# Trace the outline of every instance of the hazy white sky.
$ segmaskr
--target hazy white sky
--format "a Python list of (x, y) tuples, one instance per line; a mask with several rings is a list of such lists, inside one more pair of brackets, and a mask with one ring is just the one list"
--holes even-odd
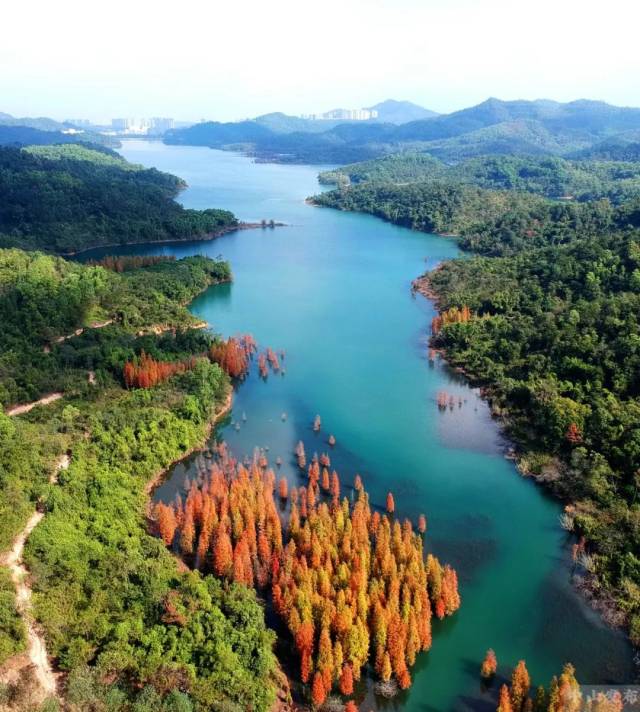
[(602, 99), (616, 104), (640, 106), (640, 55), (637, 36), (640, 19), (639, 0), (327, 0), (312, 3), (301, 0), (153, 0), (63, 0), (7, 0), (2, 3), (2, 36), (0, 42), (0, 110), (19, 115), (104, 119), (114, 116), (170, 116), (182, 119), (209, 118), (231, 120), (276, 110), (297, 114), (344, 106), (367, 106), (386, 98), (408, 99), (438, 111), (450, 111), (479, 102), (492, 95), (501, 98)]

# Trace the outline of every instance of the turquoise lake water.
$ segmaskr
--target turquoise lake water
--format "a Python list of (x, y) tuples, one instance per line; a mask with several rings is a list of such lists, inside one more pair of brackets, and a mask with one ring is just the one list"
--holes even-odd
[[(495, 648), (503, 675), (524, 657), (535, 683), (546, 683), (568, 660), (574, 663), (581, 683), (623, 683), (634, 679), (632, 652), (623, 635), (604, 626), (571, 587), (567, 536), (558, 523), (562, 508), (531, 481), (522, 478), (504, 455), (505, 443), (480, 396), (440, 362), (430, 366), (427, 357), (428, 327), (435, 310), (428, 300), (410, 295), (410, 280), (459, 252), (451, 239), (409, 231), (366, 216), (310, 207), (303, 200), (321, 189), (316, 180), (319, 167), (258, 164), (243, 156), (197, 147), (165, 146), (158, 142), (126, 141), (121, 153), (129, 160), (179, 175), (190, 184), (179, 199), (189, 208), (228, 208), (245, 221), (275, 218), (289, 224), (284, 228), (239, 231), (213, 241), (125, 248), (120, 253), (224, 256), (232, 264), (234, 283), (211, 288), (192, 303), (191, 310), (223, 335), (251, 332), (261, 345), (286, 350), (286, 376), (271, 375), (265, 383), (253, 373), (237, 390), (232, 415), (220, 432), (237, 457), (252, 453), (255, 446), (268, 447), (272, 462), (279, 455), (291, 484), (300, 480), (291, 455), (297, 440), (303, 439), (308, 453), (325, 450), (329, 431), (337, 437), (331, 460), (345, 483), (359, 471), (375, 503), (383, 505), (386, 492), (393, 489), (397, 513), (414, 518), (424, 510), (428, 519), (428, 547), (458, 569), (463, 607), (453, 618), (434, 624), (432, 650), (418, 657), (412, 689), (390, 701), (375, 699), (370, 691), (361, 710), (495, 710), (496, 689), (481, 691), (478, 670), (487, 647)], [(171, 499), (186, 475), (198, 466), (198, 458), (190, 458), (157, 492), (156, 497)], [(442, 390), (456, 397), (455, 408), (440, 412), (435, 400)], [(315, 434), (310, 427), (316, 413), (322, 416), (323, 432)], [(241, 421), (238, 432), (230, 421)]]

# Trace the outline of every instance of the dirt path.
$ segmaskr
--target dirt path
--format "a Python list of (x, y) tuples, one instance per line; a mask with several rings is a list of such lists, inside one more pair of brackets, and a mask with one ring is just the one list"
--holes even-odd
[[(11, 577), (16, 589), (16, 607), (25, 624), (27, 635), (27, 654), (29, 662), (33, 666), (36, 679), (42, 691), (43, 699), (57, 695), (57, 682), (48, 658), (45, 641), (33, 618), (31, 603), (32, 592), (28, 578), (29, 573), (23, 561), (24, 546), (28, 537), (44, 517), (44, 513), (40, 511), (35, 511), (28, 520), (24, 528), (14, 542), (12, 547), (2, 558), (2, 563), (9, 569)], [(70, 457), (65, 454), (59, 458), (53, 473), (49, 479), (50, 483), (55, 484), (58, 480), (58, 473), (63, 469), (67, 469), (70, 463)]]
[(28, 403), (14, 406), (6, 410), (5, 414), (9, 416), (21, 415), (22, 414), (30, 411), (35, 407), (39, 405), (46, 405), (63, 397), (63, 392), (54, 392), (42, 397), (38, 400)]
[(86, 327), (80, 327), (70, 334), (57, 337), (50, 343), (44, 345), (43, 349), (44, 353), (50, 353), (52, 344), (58, 344), (75, 337), (79, 336), (85, 332), (85, 330), (103, 328), (113, 323), (115, 319), (111, 318), (100, 322), (94, 322)]

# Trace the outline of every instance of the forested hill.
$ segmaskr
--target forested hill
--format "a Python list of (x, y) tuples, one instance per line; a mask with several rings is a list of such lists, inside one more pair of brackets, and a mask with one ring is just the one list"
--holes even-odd
[(47, 117), (15, 117), (0, 111), (0, 145), (47, 145), (59, 143), (78, 143), (116, 147), (120, 145), (119, 140), (115, 137), (92, 131), (79, 130), (69, 122), (60, 122)]
[(450, 166), (426, 153), (404, 152), (374, 160), (347, 165), (335, 170), (320, 173), (319, 179), (321, 183), (345, 186), (366, 183), (383, 183), (399, 185), (434, 179), (474, 185), (486, 189), (528, 192), (551, 198), (584, 201), (607, 198), (615, 205), (640, 195), (640, 163), (605, 160), (569, 160), (558, 157), (537, 157), (489, 155), (471, 159)]
[(72, 134), (65, 133), (59, 130), (45, 130), (36, 126), (14, 125), (5, 125), (0, 122), (0, 145), (16, 146), (29, 145), (48, 145), (64, 143), (82, 143), (86, 145), (102, 145), (116, 148), (121, 143), (112, 137), (94, 133)]
[(66, 253), (76, 252), (94, 246), (159, 241), (196, 239), (231, 228), (238, 223), (235, 216), (228, 211), (211, 209), (201, 211), (185, 209), (173, 200), (184, 184), (175, 176), (129, 164), (116, 153), (105, 148), (69, 144), (26, 148), (0, 147), (0, 246), (12, 246)]
[[(289, 131), (282, 133), (283, 121), (261, 123), (259, 119), (232, 123), (207, 122), (167, 132), (164, 142), (174, 144), (200, 145), (244, 150), (262, 160), (301, 163), (346, 163), (366, 160), (405, 150), (417, 150), (428, 153), (450, 163), (488, 154), (539, 156), (571, 156), (607, 141), (623, 140), (633, 132), (640, 130), (640, 109), (611, 106), (603, 102), (581, 100), (567, 103), (548, 101), (503, 101), (492, 98), (478, 105), (444, 115), (430, 116), (398, 125), (388, 122), (364, 121), (328, 125), (325, 131), (317, 132), (318, 122), (314, 122), (314, 133), (309, 132), (301, 119), (286, 122)], [(611, 157), (628, 159), (635, 155), (631, 151), (615, 153)]]
[[(266, 627), (262, 609), (252, 589), (181, 569), (163, 543), (147, 531), (146, 503), (148, 483), (177, 459), (204, 442), (213, 413), (225, 403), (231, 385), (227, 374), (206, 355), (218, 341), (206, 330), (187, 329), (194, 321), (181, 304), (214, 282), (229, 278), (229, 265), (198, 256), (177, 261), (140, 258), (106, 260), (104, 265), (85, 266), (45, 254), (0, 249), (0, 398), (6, 406), (18, 398), (39, 395), (43, 388), (59, 388), (63, 397), (24, 415), (8, 416), (0, 408), (0, 551), (5, 551), (38, 505), (45, 516), (26, 542), (25, 559), (33, 592), (33, 611), (56, 669), (64, 673), (59, 688), (69, 709), (183, 711), (214, 709), (269, 711), (273, 702), (276, 662), (272, 651), (273, 635)], [(17, 611), (7, 570), (0, 566), (0, 664), (26, 648), (25, 630)], [(35, 709), (33, 671), (14, 658), (18, 679), (1, 689), (13, 709)], [(152, 365), (155, 380), (146, 387), (126, 387), (126, 364)], [(71, 453), (69, 468), (51, 477), (62, 453)], [(114, 323), (91, 328), (92, 318), (114, 318)], [(79, 326), (86, 330), (63, 341), (57, 340)], [(160, 325), (177, 327), (158, 335), (151, 328)]]
[(640, 199), (640, 166), (636, 163), (572, 161), (556, 158), (531, 158), (507, 156), (488, 156), (449, 166), (422, 154), (408, 153), (348, 166), (320, 175), (323, 182), (337, 182), (341, 187), (314, 197), (315, 204), (351, 211), (367, 212), (400, 225), (424, 231), (457, 234), (464, 248), (481, 254), (494, 255), (512, 254), (524, 249), (571, 242), (582, 237), (593, 236), (637, 225), (637, 212)]
[[(195, 256), (176, 261), (165, 259), (150, 260), (150, 265), (120, 273), (100, 266), (87, 266), (41, 253), (0, 249), (0, 314), (3, 320), (0, 335), (0, 403), (7, 405), (35, 399), (50, 391), (63, 390), (77, 383), (72, 366), (76, 361), (81, 370), (80, 381), (86, 382), (86, 370), (100, 368), (100, 352), (86, 351), (80, 359), (74, 356), (75, 339), (51, 351), (47, 349), (61, 336), (66, 336), (84, 328), (88, 334), (77, 343), (85, 343), (90, 334), (105, 334), (102, 329), (92, 329), (90, 325), (110, 322), (127, 332), (135, 332), (148, 324), (165, 329), (192, 326), (196, 321), (184, 305), (211, 284), (230, 280), (231, 274), (229, 264)], [(56, 356), (64, 356), (61, 362)]]

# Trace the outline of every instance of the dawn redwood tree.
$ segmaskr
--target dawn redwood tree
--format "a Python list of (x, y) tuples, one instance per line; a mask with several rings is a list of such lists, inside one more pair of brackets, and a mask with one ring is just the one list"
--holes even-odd
[(172, 507), (159, 502), (155, 507), (155, 515), (157, 523), (158, 531), (165, 545), (170, 546), (173, 542), (177, 526), (176, 517)]
[(340, 482), (339, 477), (336, 471), (334, 470), (331, 476), (331, 483), (330, 490), (331, 494), (334, 499), (338, 500), (340, 496)]
[(511, 686), (511, 699), (514, 712), (522, 712), (529, 694), (530, 686), (530, 677), (524, 660), (520, 660), (512, 673)]
[(390, 514), (394, 513), (395, 509), (395, 504), (393, 494), (389, 491), (386, 498), (386, 511)]
[(487, 652), (481, 666), (481, 677), (485, 679), (489, 679), (494, 676), (497, 670), (497, 659), (494, 651), (490, 647)]
[(197, 360), (194, 356), (182, 361), (159, 361), (142, 351), (139, 357), (133, 362), (129, 361), (124, 364), (123, 371), (123, 379), (127, 388), (150, 388), (171, 378), (173, 375), (191, 370), (196, 366)]
[(314, 707), (319, 708), (325, 701), (327, 696), (327, 692), (325, 688), (322, 675), (318, 672), (316, 672), (313, 679), (312, 690), (312, 700)]
[(581, 444), (583, 438), (580, 429), (576, 423), (572, 422), (568, 427), (565, 437), (568, 442), (573, 445)]
[(514, 712), (509, 693), (509, 690), (506, 684), (503, 684), (500, 690), (499, 703), (497, 708), (497, 712)]
[[(320, 471), (320, 457), (314, 454), (308, 470), (308, 485), (288, 492), (284, 537), (282, 529), (282, 479), (278, 483), (263, 451), (255, 451), (253, 461), (237, 462), (221, 443), (208, 475), (189, 483), (184, 506), (180, 497), (171, 507), (176, 521), (176, 532), (191, 564), (193, 542), (197, 542), (195, 565), (220, 577), (243, 585), (270, 588), (274, 608), (290, 631), (300, 663), (300, 679), (315, 686), (317, 699), (325, 698), (335, 686), (348, 695), (370, 658), (378, 675), (387, 682), (393, 678), (403, 690), (411, 684), (410, 670), (419, 652), (430, 649), (432, 612), (441, 618), (454, 612), (460, 604), (456, 573), (430, 553), (425, 560), (422, 535), (413, 529), (411, 522), (371, 510), (369, 498), (358, 476), (354, 496), (341, 498), (338, 472)], [(298, 457), (305, 452), (301, 442), (295, 449)], [(320, 486), (320, 478), (328, 481), (328, 492)], [(192, 539), (191, 549), (185, 543)]]
[(233, 562), (233, 548), (230, 536), (225, 527), (223, 527), (219, 529), (214, 541), (213, 556), (213, 567), (215, 574), (221, 577), (228, 576)]
[(398, 675), (398, 683), (401, 689), (404, 690), (408, 689), (411, 685), (411, 677), (408, 668), (404, 667)]
[(343, 666), (339, 682), (339, 688), (341, 693), (346, 696), (353, 694), (353, 673), (350, 665), (348, 664)]
[(423, 513), (419, 515), (418, 524), (418, 531), (422, 534), (426, 533), (427, 526), (427, 522), (426, 517)]
[(195, 532), (193, 507), (188, 506), (185, 511), (184, 523), (181, 529), (180, 540), (180, 549), (185, 556), (188, 556), (192, 554), (194, 550), (194, 546)]

